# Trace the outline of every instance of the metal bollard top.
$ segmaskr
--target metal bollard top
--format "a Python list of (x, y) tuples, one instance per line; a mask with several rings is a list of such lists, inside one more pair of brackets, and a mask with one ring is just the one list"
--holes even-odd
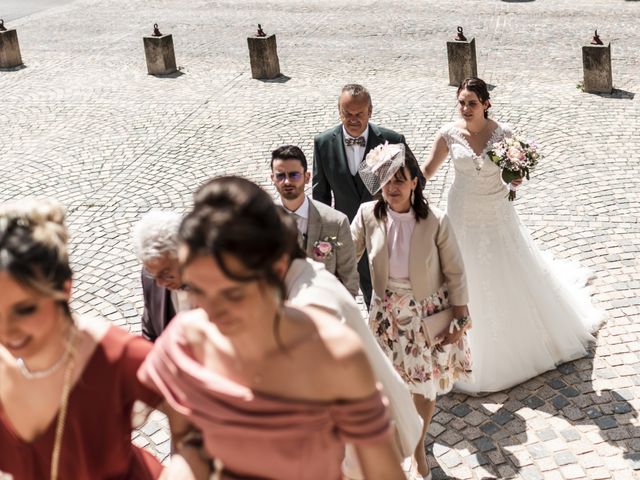
[(603, 43), (598, 34), (596, 29), (593, 37), (591, 41), (591, 44), (594, 45), (603, 45)]
[(2, 19), (0, 19), (0, 31), (7, 31), (6, 27), (4, 25), (4, 20)]
[(265, 37), (267, 36), (265, 32), (263, 30), (260, 23), (259, 25), (258, 23), (258, 27), (256, 35), (258, 37)]
[(156, 36), (158, 37), (163, 35), (159, 30), (158, 25), (156, 22), (154, 25), (154, 30), (152, 36)]
[(467, 41), (467, 38), (464, 36), (463, 31), (463, 27), (459, 26), (457, 28), (457, 34), (455, 38), (456, 41)]

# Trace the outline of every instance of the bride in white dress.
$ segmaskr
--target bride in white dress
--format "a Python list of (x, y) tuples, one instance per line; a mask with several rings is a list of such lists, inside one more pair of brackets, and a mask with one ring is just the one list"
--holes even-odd
[[(513, 205), (507, 198), (508, 188), (501, 179), (501, 171), (486, 155), (492, 144), (513, 134), (508, 126), (488, 118), (489, 95), (485, 82), (474, 77), (462, 82), (457, 95), (461, 120), (444, 126), (437, 134), (430, 155), (421, 169), (428, 180), (449, 155), (455, 168), (455, 178), (448, 194), (447, 210), (462, 252), (468, 279), (470, 297), (469, 306), (473, 327), (468, 333), (473, 360), (474, 382), (455, 384), (458, 391), (475, 395), (506, 389), (553, 368), (561, 363), (586, 356), (588, 344), (594, 340), (590, 332), (596, 330), (602, 314), (591, 305), (588, 292), (583, 288), (587, 277), (577, 267), (554, 261), (537, 248), (526, 228), (521, 224)], [(522, 180), (513, 183), (516, 187)]]

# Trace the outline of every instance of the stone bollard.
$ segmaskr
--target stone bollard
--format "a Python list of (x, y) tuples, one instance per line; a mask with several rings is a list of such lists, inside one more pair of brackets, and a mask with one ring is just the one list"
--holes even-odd
[(13, 68), (22, 65), (22, 61), (16, 29), (6, 29), (4, 26), (4, 21), (0, 18), (0, 68)]
[(280, 73), (279, 59), (277, 53), (276, 34), (266, 35), (262, 29), (259, 23), (256, 35), (247, 38), (249, 50), (252, 78), (257, 79), (272, 79), (278, 77)]
[(583, 90), (588, 93), (611, 93), (613, 89), (612, 75), (611, 54), (610, 43), (605, 46), (598, 35), (596, 30), (590, 45), (582, 46), (583, 68), (584, 75)]
[(164, 75), (173, 73), (177, 71), (173, 42), (171, 34), (163, 35), (158, 28), (158, 24), (154, 24), (154, 31), (152, 35), (143, 37), (143, 41), (144, 45), (148, 74), (153, 75)]
[(477, 67), (476, 56), (475, 39), (467, 40), (463, 33), (463, 28), (459, 26), (457, 29), (458, 33), (454, 41), (447, 41), (448, 66), (449, 70), (449, 84), (453, 86), (459, 86), (465, 78), (477, 76)]

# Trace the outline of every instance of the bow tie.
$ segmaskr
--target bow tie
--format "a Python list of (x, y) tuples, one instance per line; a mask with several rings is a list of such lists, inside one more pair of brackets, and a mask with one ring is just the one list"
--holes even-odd
[(361, 136), (360, 137), (354, 138), (345, 138), (345, 142), (346, 146), (349, 146), (358, 145), (364, 148), (366, 145), (365, 137)]

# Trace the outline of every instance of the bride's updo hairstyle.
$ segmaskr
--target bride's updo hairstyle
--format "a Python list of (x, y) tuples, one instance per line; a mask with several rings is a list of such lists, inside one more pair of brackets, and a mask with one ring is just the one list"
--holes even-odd
[(68, 235), (65, 223), (65, 210), (59, 203), (50, 199), (26, 199), (0, 205), (0, 272), (7, 272), (11, 278), (23, 287), (58, 301), (69, 318), (70, 310), (65, 292), (65, 283), (71, 279), (72, 273), (69, 263), (67, 245)]
[(488, 119), (488, 110), (491, 106), (490, 100), (490, 96), (487, 85), (482, 79), (475, 77), (469, 77), (463, 80), (458, 89), (456, 96), (458, 96), (462, 90), (466, 90), (474, 92), (482, 103), (489, 102), (487, 108), (484, 112), (484, 117)]
[[(246, 179), (232, 176), (226, 176), (213, 179), (201, 186), (195, 193), (193, 210), (185, 217), (180, 228), (180, 237), (188, 248), (187, 264), (195, 257), (203, 254), (212, 256), (226, 276), (236, 281), (245, 282), (257, 280), (263, 280), (277, 289), (283, 300), (285, 291), (283, 279), (274, 271), (274, 265), (285, 253), (291, 255), (297, 251), (297, 237), (291, 234), (289, 226), (284, 222), (282, 213), (269, 195), (256, 184)], [(225, 255), (234, 256), (248, 272), (240, 276), (235, 272), (230, 271), (225, 261)]]

